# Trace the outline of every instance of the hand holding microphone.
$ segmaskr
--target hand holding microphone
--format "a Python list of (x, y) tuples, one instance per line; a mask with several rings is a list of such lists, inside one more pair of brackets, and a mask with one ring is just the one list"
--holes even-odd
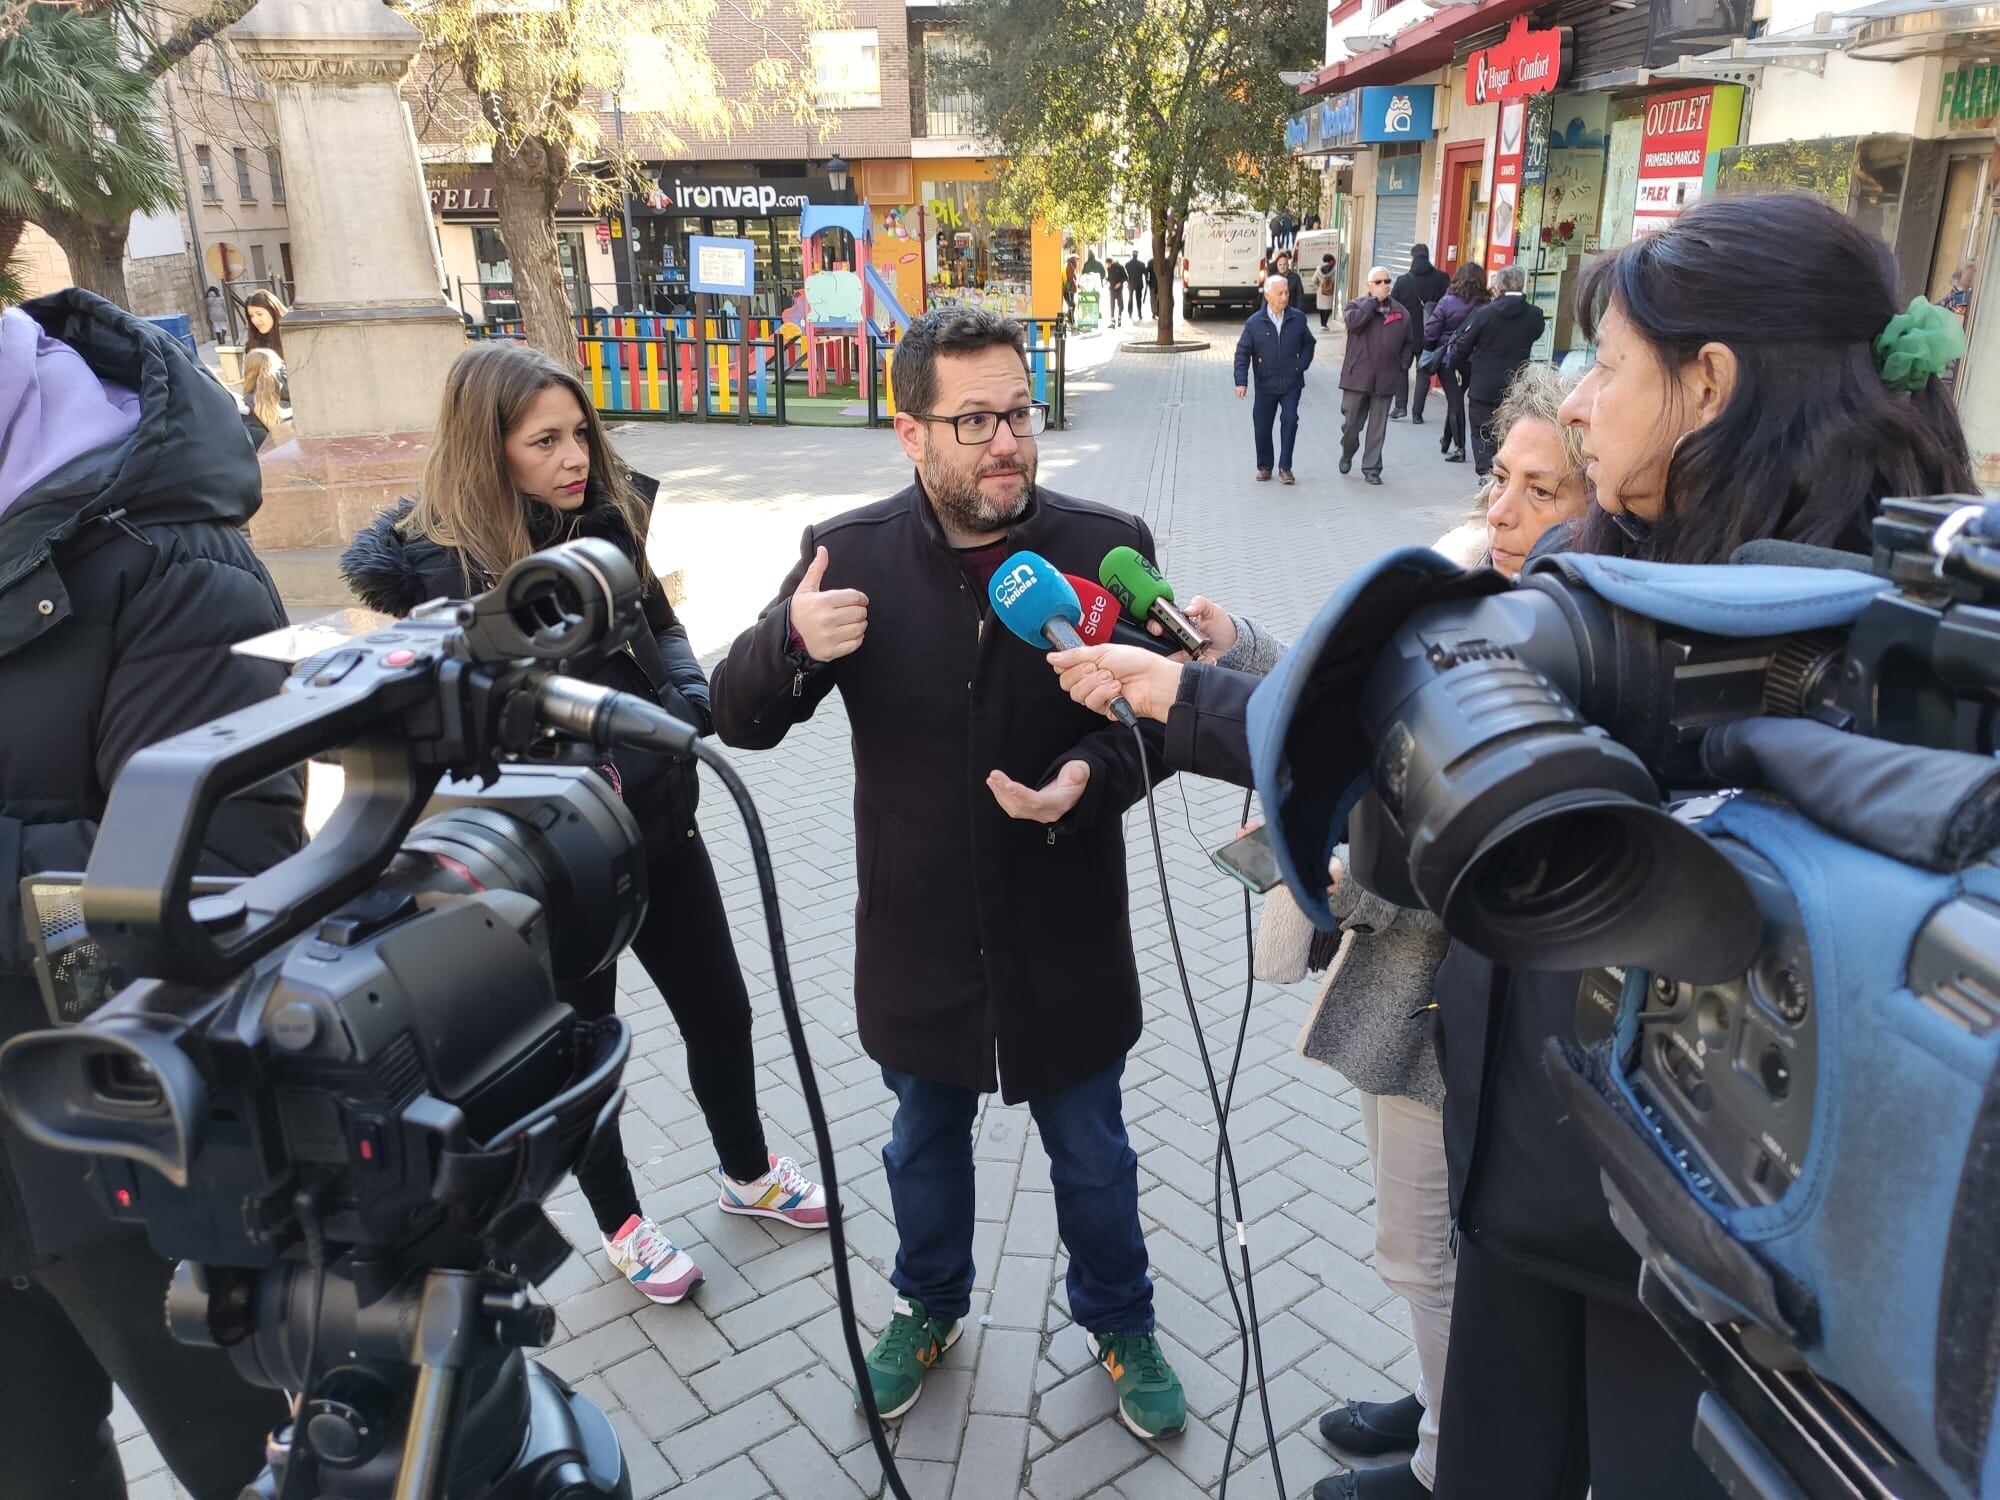
[(826, 547), (820, 546), (795, 591), (790, 604), (790, 622), (813, 661), (831, 662), (858, 650), (865, 637), (868, 615), (868, 599), (861, 591), (850, 589), (821, 590), (830, 559)]
[(1174, 603), (1174, 589), (1154, 565), (1129, 545), (1111, 549), (1100, 565), (1099, 578), (1132, 620), (1160, 624), (1166, 636), (1193, 656), (1199, 656), (1212, 645), (1211, 639)]
[[(1058, 570), (1039, 554), (1021, 550), (1003, 561), (989, 582), (989, 596), (996, 618), (1020, 638), (1037, 647), (1045, 644), (1066, 652), (1086, 647), (1077, 627), (1084, 617), (1077, 591)], [(1105, 711), (1129, 727), (1138, 722), (1130, 705), (1115, 697), (1107, 698)]]
[(1074, 700), (1094, 712), (1119, 718), (1115, 705), (1123, 704), (1138, 717), (1165, 722), (1178, 695), (1185, 660), (1160, 656), (1155, 649), (1121, 644), (1085, 645), (1080, 648), (1051, 652), (1049, 661), (1059, 674), (1060, 686)]

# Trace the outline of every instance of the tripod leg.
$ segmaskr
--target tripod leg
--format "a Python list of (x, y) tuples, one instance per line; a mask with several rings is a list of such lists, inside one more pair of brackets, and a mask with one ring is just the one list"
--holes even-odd
[(456, 1367), (427, 1364), (420, 1367), (413, 1398), (394, 1500), (443, 1500), (445, 1469), (450, 1453), (449, 1437), (460, 1372)]

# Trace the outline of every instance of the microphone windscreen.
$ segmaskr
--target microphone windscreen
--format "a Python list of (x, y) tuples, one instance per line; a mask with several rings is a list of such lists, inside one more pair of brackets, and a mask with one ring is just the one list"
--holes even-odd
[(1079, 635), (1086, 644), (1104, 644), (1110, 642), (1122, 615), (1120, 604), (1099, 584), (1079, 576), (1064, 574), (1065, 578), (1078, 595), (1081, 615), (1076, 627)]
[(1052, 619), (1061, 618), (1077, 626), (1082, 613), (1077, 593), (1053, 565), (1036, 553), (1021, 550), (1002, 562), (989, 583), (989, 596), (996, 618), (1022, 639), (1042, 650), (1049, 647), (1043, 628)]
[(1121, 546), (1108, 552), (1100, 565), (1099, 580), (1119, 601), (1126, 615), (1136, 621), (1147, 619), (1158, 599), (1174, 600), (1173, 588), (1151, 562), (1129, 546)]

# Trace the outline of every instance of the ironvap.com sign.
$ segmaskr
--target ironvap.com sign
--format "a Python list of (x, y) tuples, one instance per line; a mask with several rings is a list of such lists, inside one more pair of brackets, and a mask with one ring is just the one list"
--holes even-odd
[(718, 181), (684, 178), (670, 169), (660, 175), (658, 190), (648, 197), (648, 207), (656, 212), (683, 215), (758, 217), (797, 216), (808, 203), (833, 203), (834, 195), (826, 178), (800, 178)]

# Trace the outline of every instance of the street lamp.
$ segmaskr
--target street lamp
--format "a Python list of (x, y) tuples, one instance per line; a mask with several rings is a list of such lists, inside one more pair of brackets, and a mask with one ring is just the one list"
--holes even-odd
[(827, 170), (829, 183), (833, 193), (837, 198), (846, 191), (849, 181), (849, 167), (845, 160), (836, 155), (827, 162)]

